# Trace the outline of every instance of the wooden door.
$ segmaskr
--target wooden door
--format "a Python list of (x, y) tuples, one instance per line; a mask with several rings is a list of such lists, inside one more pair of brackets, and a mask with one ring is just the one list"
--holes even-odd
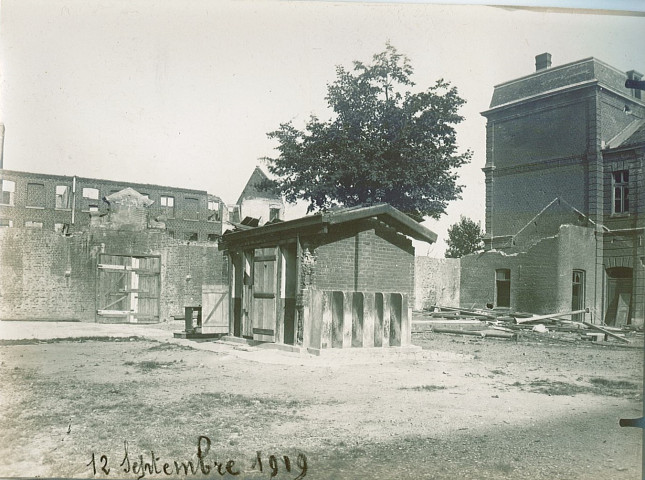
[[(571, 307), (572, 311), (581, 310), (585, 308), (585, 284), (586, 286), (585, 272), (581, 270), (574, 270), (572, 277), (572, 302)], [(584, 313), (572, 315), (572, 320), (575, 321), (580, 322), (584, 321)]]
[(253, 340), (275, 342), (276, 331), (277, 289), (278, 282), (277, 279), (277, 255), (276, 248), (263, 248), (255, 250), (253, 260), (252, 316), (253, 334)]
[(202, 320), (201, 333), (218, 333), (225, 334), (229, 333), (229, 319), (228, 286), (224, 285), (202, 285)]
[(152, 323), (159, 322), (160, 274), (160, 257), (136, 257), (132, 256), (100, 254), (98, 263), (97, 286), (97, 321), (108, 322)]
[(620, 326), (630, 323), (630, 313), (631, 297), (633, 286), (632, 276), (633, 270), (627, 267), (614, 267), (607, 270), (607, 291), (606, 298), (607, 306), (604, 321), (607, 325)]

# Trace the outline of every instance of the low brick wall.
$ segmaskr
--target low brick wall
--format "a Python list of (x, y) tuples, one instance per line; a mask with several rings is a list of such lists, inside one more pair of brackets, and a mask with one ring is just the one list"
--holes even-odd
[(0, 320), (68, 320), (95, 321), (97, 264), (99, 254), (143, 256), (156, 255), (161, 258), (159, 319), (163, 321), (174, 315), (182, 315), (184, 304), (197, 305), (201, 303), (201, 285), (206, 284), (217, 284), (228, 283), (227, 263), (213, 242), (188, 242), (174, 239), (161, 231), (126, 232), (120, 231), (93, 231), (66, 236), (40, 229), (16, 228), (0, 229)]

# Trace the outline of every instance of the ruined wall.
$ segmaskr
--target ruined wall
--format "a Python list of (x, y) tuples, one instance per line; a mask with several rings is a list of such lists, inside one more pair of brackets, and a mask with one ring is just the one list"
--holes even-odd
[[(80, 177), (61, 176), (6, 170), (0, 170), (0, 178), (15, 182), (15, 191), (12, 205), (3, 205), (0, 201), (0, 220), (11, 220), (14, 227), (23, 227), (26, 221), (41, 222), (43, 230), (53, 231), (56, 223), (69, 225), (70, 232), (77, 232), (85, 230), (90, 227), (90, 206), (96, 206), (100, 214), (106, 214), (109, 206), (102, 198), (130, 186), (140, 193), (149, 197), (155, 203), (145, 212), (153, 219), (161, 215), (165, 217), (165, 226), (168, 232), (181, 240), (187, 239), (196, 233), (199, 240), (206, 240), (221, 235), (223, 205), (220, 200), (204, 191), (156, 185), (121, 182)], [(56, 186), (69, 187), (69, 198), (67, 208), (56, 208)], [(35, 199), (28, 198), (29, 184), (42, 185), (42, 195)], [(83, 188), (90, 188), (98, 190), (96, 199), (83, 198)], [(172, 209), (164, 208), (161, 204), (161, 196), (173, 198), (174, 205)], [(208, 209), (208, 199), (217, 201), (218, 213)], [(76, 190), (73, 194), (74, 179), (76, 177)], [(72, 209), (74, 220), (72, 225)]]
[(183, 306), (189, 304), (201, 304), (201, 284), (227, 283), (227, 263), (215, 244), (207, 242), (188, 242), (177, 240), (159, 231), (131, 232), (109, 231), (93, 231), (66, 236), (47, 231), (21, 228), (7, 228), (0, 231), (0, 319), (73, 319), (83, 321), (95, 321), (97, 264), (99, 253), (119, 255), (159, 255), (161, 259), (161, 282), (160, 320), (164, 321), (175, 315), (183, 315)]
[(454, 307), (460, 307), (461, 260), (454, 258), (442, 258), (422, 257), (415, 257), (415, 297), (414, 310), (421, 310), (436, 305)]
[(593, 308), (598, 299), (594, 291), (595, 274), (595, 257), (596, 241), (593, 229), (575, 226), (564, 226), (560, 228), (558, 235), (543, 239), (523, 252), (509, 254), (499, 251), (492, 251), (465, 256), (461, 260), (460, 303), (463, 308), (485, 307), (487, 303), (496, 304), (496, 269), (509, 269), (511, 276), (511, 310), (542, 314), (564, 311), (570, 311), (572, 299), (572, 277), (574, 269), (586, 271), (586, 305)]

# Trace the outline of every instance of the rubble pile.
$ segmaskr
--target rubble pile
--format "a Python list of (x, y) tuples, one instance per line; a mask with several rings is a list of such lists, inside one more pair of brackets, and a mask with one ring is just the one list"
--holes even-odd
[(433, 306), (431, 308), (413, 313), (412, 334), (441, 333), (518, 340), (580, 342), (587, 341), (596, 344), (612, 344), (631, 345), (634, 341), (643, 340), (643, 326), (624, 325), (620, 327), (575, 320), (571, 319), (590, 314), (588, 310), (572, 311), (541, 315), (523, 312), (514, 312), (507, 309), (465, 309), (441, 306)]

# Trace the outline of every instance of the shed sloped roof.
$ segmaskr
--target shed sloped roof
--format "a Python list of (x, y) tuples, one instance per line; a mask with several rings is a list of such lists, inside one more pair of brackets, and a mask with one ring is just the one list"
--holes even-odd
[(260, 239), (264, 236), (273, 236), (277, 234), (283, 237), (294, 236), (301, 231), (317, 227), (322, 227), (347, 223), (371, 218), (375, 218), (394, 229), (400, 233), (418, 240), (433, 243), (438, 239), (436, 234), (388, 204), (377, 204), (379, 205), (344, 208), (316, 214), (289, 221), (265, 225), (257, 228), (241, 231), (229, 231), (224, 234), (221, 242), (222, 248), (227, 248), (239, 242), (247, 242), (254, 239)]

